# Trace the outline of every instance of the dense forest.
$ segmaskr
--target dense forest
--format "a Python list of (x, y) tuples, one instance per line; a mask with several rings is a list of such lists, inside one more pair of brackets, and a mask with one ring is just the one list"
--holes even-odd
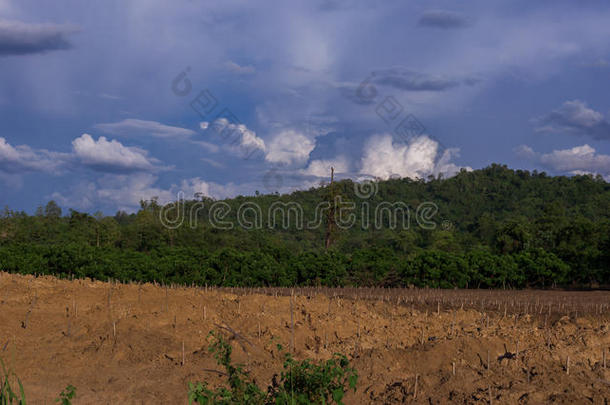
[[(364, 196), (358, 191), (360, 184), (345, 180), (286, 195), (268, 194), (217, 201), (199, 196), (184, 203), (184, 215), (176, 204), (162, 207), (155, 198), (142, 202), (138, 213), (117, 212), (113, 217), (70, 210), (65, 214), (53, 200), (32, 215), (5, 208), (0, 217), (0, 270), (17, 273), (52, 274), (60, 276), (226, 286), (290, 286), (294, 285), (359, 286), (409, 286), (490, 288), (557, 287), (586, 287), (610, 284), (610, 184), (598, 176), (553, 177), (544, 173), (515, 170), (495, 164), (483, 169), (461, 173), (449, 179), (435, 178), (416, 180), (405, 178), (373, 182), (374, 192)], [(296, 220), (286, 222), (267, 214), (278, 202), (302, 206), (303, 226)], [(349, 218), (356, 221), (350, 226), (342, 226), (337, 203), (338, 196), (342, 204), (352, 204)], [(403, 202), (406, 209), (394, 211), (399, 220), (392, 222), (392, 212), (382, 210), (377, 218), (375, 206)], [(330, 207), (327, 211), (318, 208), (326, 202)], [(417, 208), (423, 206), (430, 208), (423, 214)], [(260, 219), (253, 207), (260, 207)]]

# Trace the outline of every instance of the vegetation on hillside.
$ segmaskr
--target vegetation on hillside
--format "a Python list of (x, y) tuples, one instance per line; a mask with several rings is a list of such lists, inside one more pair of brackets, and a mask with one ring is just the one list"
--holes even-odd
[[(72, 210), (64, 216), (56, 203), (50, 202), (32, 216), (6, 208), (0, 216), (0, 270), (19, 273), (54, 274), (60, 276), (226, 286), (356, 285), (367, 286), (494, 287), (516, 287), (582, 286), (610, 283), (610, 185), (601, 178), (585, 175), (570, 177), (552, 177), (543, 173), (513, 170), (501, 165), (493, 165), (484, 169), (461, 173), (450, 179), (411, 180), (406, 178), (375, 182), (376, 193), (365, 200), (350, 180), (335, 182), (331, 193), (328, 186), (282, 195), (241, 196), (219, 202), (206, 198), (186, 201), (184, 223), (173, 228), (162, 225), (161, 214), (176, 219), (176, 206), (161, 207), (156, 200), (142, 201), (140, 210), (133, 214), (118, 212), (115, 216), (93, 215)], [(326, 249), (329, 217), (320, 216), (319, 226), (306, 226), (315, 222), (317, 207), (329, 199), (329, 195), (340, 195), (343, 201), (354, 202), (355, 225), (350, 227), (334, 226), (330, 246)], [(405, 228), (400, 220), (392, 224), (390, 215), (380, 215), (378, 228), (372, 224), (374, 208), (385, 202), (400, 202), (409, 207), (409, 228)], [(299, 203), (303, 210), (303, 226), (293, 219), (284, 225), (280, 218), (266, 215), (278, 203)], [(432, 202), (439, 211), (428, 218), (434, 226), (420, 226), (417, 222), (417, 208), (427, 202)], [(238, 209), (254, 204), (261, 208), (260, 226), (243, 227), (238, 224), (257, 225), (255, 210)], [(213, 209), (226, 211), (221, 224), (232, 224), (231, 229), (221, 229)]]

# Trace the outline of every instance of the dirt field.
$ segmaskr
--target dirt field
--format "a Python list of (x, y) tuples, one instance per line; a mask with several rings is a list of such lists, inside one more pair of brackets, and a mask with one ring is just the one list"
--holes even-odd
[[(610, 359), (604, 369), (604, 351), (610, 358), (609, 312), (610, 292), (555, 293), (547, 292), (400, 290), (296, 290), (294, 298), (294, 339), (297, 358), (327, 359), (333, 352), (346, 353), (359, 373), (358, 391), (347, 396), (346, 403), (487, 403), (502, 404), (581, 403), (606, 404), (610, 398)], [(209, 331), (225, 324), (244, 335), (254, 346), (246, 353), (235, 343), (234, 359), (247, 365), (260, 384), (266, 386), (282, 362), (270, 354), (272, 336), (290, 348), (292, 338), (290, 297), (285, 290), (234, 291), (192, 288), (167, 288), (150, 285), (123, 285), (86, 281), (68, 281), (0, 273), (0, 356), (17, 372), (25, 387), (29, 404), (51, 404), (66, 384), (77, 386), (76, 404), (186, 404), (187, 382), (205, 380), (214, 385), (221, 383), (221, 376), (203, 369), (218, 369), (207, 349), (205, 338)]]

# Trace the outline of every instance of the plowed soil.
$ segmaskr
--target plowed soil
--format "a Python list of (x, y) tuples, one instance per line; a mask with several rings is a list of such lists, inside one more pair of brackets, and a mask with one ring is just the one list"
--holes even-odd
[[(294, 341), (296, 358), (327, 359), (335, 352), (345, 353), (359, 373), (358, 389), (345, 397), (347, 404), (376, 403), (480, 404), (608, 403), (610, 396), (610, 358), (604, 368), (604, 352), (610, 357), (608, 314), (609, 292), (575, 293), (570, 302), (585, 297), (593, 298), (589, 311), (571, 311), (560, 303), (566, 301), (565, 294), (557, 296), (557, 304), (549, 310), (534, 296), (553, 302), (553, 292), (530, 293), (526, 309), (520, 295), (515, 293), (518, 311), (494, 301), (492, 292), (486, 306), (464, 306), (457, 298), (421, 306), (400, 295), (335, 296), (313, 290), (291, 296), (267, 293), (196, 288), (167, 288), (150, 284), (125, 285), (84, 280), (67, 281), (46, 277), (21, 276), (0, 273), (0, 357), (16, 372), (24, 386), (29, 404), (52, 404), (60, 391), (70, 383), (78, 389), (74, 404), (185, 404), (188, 381), (206, 381), (214, 386), (223, 383), (222, 376), (210, 370), (220, 369), (207, 350), (206, 336), (211, 329), (230, 328), (242, 337), (232, 340), (235, 361), (242, 362), (263, 387), (281, 367), (281, 360), (271, 352), (277, 341), (289, 349)], [(502, 292), (505, 299), (511, 292)]]

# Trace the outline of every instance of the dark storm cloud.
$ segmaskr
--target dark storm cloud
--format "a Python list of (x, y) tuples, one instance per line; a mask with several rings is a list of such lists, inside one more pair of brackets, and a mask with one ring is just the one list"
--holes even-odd
[[(296, 161), (280, 170), (328, 176), (327, 163), (345, 163), (350, 171), (359, 171), (366, 156), (368, 174), (379, 165), (380, 173), (413, 173), (411, 161), (418, 165), (431, 161), (418, 156), (433, 150), (431, 141), (426, 148), (408, 149), (383, 136), (398, 127), (381, 119), (378, 106), (392, 95), (405, 110), (450, 145), (464, 148), (463, 164), (480, 165), (491, 159), (511, 164), (510, 147), (530, 140), (522, 127), (525, 116), (549, 114), (553, 108), (533, 111), (530, 106), (547, 105), (559, 107), (567, 98), (559, 89), (576, 95), (589, 88), (597, 110), (605, 113), (610, 107), (604, 98), (601, 71), (578, 71), (583, 60), (609, 59), (610, 51), (609, 7), (551, 7), (522, 0), (499, 7), (485, 1), (444, 3), (456, 13), (428, 11), (446, 7), (394, 1), (380, 5), (362, 0), (322, 0), (282, 3), (264, 1), (255, 4), (228, 1), (184, 2), (179, 8), (162, 1), (134, 0), (132, 8), (117, 0), (102, 2), (66, 2), (71, 6), (58, 8), (57, 2), (0, 2), (0, 62), (4, 62), (0, 84), (0, 110), (4, 126), (0, 134), (10, 146), (0, 144), (0, 173), (48, 172), (59, 159), (62, 175), (51, 185), (44, 175), (28, 175), (23, 191), (3, 189), (2, 200), (26, 208), (36, 207), (33, 196), (41, 191), (67, 191), (80, 181), (98, 183), (95, 176), (117, 176), (116, 185), (99, 185), (98, 190), (110, 190), (112, 206), (139, 208), (139, 200), (154, 195), (176, 197), (169, 184), (186, 184), (217, 185), (224, 193), (207, 190), (213, 196), (269, 189), (264, 176), (277, 166), (269, 160), (244, 160), (197, 129), (202, 119), (189, 103), (209, 89), (219, 103), (204, 119), (212, 123), (222, 111), (231, 111), (270, 148), (274, 161)], [(310, 115), (335, 116), (334, 131), (345, 143), (330, 143), (316, 124), (306, 125)], [(173, 81), (184, 72), (193, 89), (182, 97), (171, 91)], [(84, 28), (78, 36), (67, 26), (31, 24), (46, 22), (60, 24), (68, 22)], [(563, 139), (549, 137), (549, 150), (564, 150)], [(78, 150), (70, 147), (72, 140), (89, 130), (92, 139), (81, 139)], [(42, 148), (67, 153), (66, 158), (43, 153)], [(112, 138), (129, 138), (129, 144), (114, 144)], [(79, 49), (68, 52), (53, 52), (71, 45)], [(257, 46), (243, 46), (245, 38)], [(182, 128), (167, 128), (171, 122)]]
[(67, 40), (68, 35), (78, 30), (73, 26), (49, 24), (32, 24), (16, 21), (0, 21), (0, 56), (33, 54), (56, 50), (68, 49), (72, 47), (71, 43)]
[(600, 113), (588, 107), (583, 101), (577, 100), (565, 101), (562, 106), (548, 114), (533, 120), (537, 126), (536, 130), (540, 132), (559, 132), (582, 136), (588, 136), (597, 140), (610, 140), (610, 124), (606, 118)]
[(391, 87), (397, 90), (412, 92), (443, 92), (461, 86), (474, 86), (483, 80), (476, 76), (462, 77), (451, 77), (440, 75), (435, 75), (413, 71), (402, 67), (395, 67), (387, 69), (379, 70), (375, 71), (368, 77), (360, 83), (348, 82), (339, 83), (335, 85), (341, 96), (357, 104), (368, 105), (375, 103), (375, 97), (378, 93), (377, 86), (384, 86)]
[(357, 104), (364, 105), (370, 105), (374, 104), (374, 97), (367, 97), (360, 94), (359, 90), (359, 86), (355, 84), (339, 84), (337, 88), (341, 96)]
[(470, 24), (467, 18), (460, 14), (455, 12), (444, 10), (428, 10), (423, 13), (418, 22), (418, 26), (439, 28), (443, 29), (462, 28), (466, 27)]
[(400, 68), (394, 68), (390, 69), (380, 70), (374, 72), (373, 82), (377, 84), (393, 87), (400, 90), (409, 91), (444, 91), (459, 86), (460, 82), (456, 79), (422, 73)]

